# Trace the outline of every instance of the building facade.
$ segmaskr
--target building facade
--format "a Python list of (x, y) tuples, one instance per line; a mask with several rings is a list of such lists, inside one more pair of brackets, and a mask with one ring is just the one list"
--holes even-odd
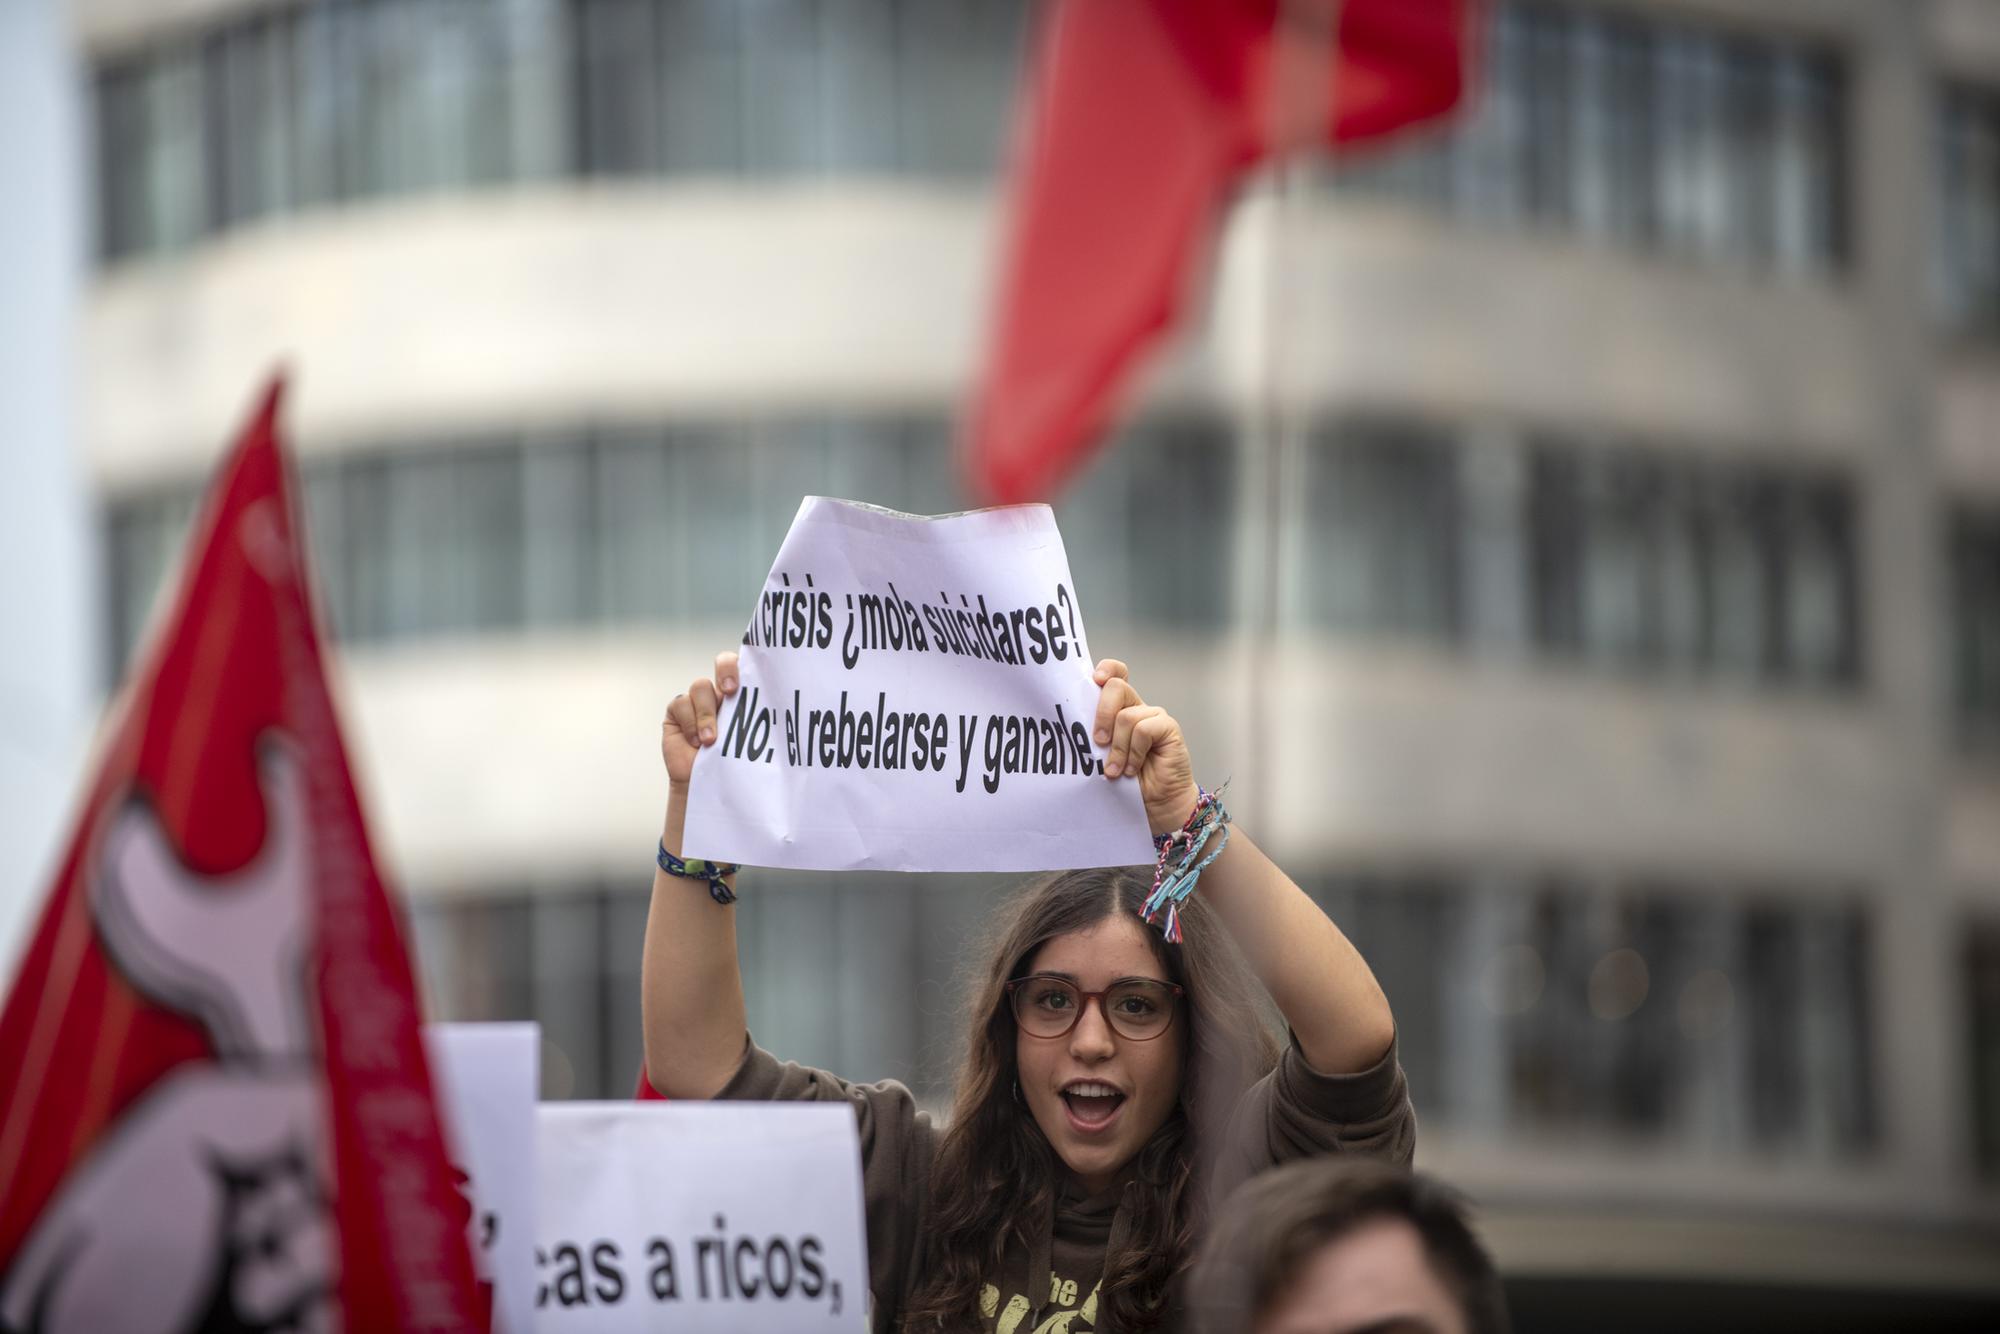
[[(2000, 6), (1973, 0), (1498, 0), (1488, 20), (1476, 97), (1454, 125), (1367, 157), (1293, 167), (1249, 189), (1219, 243), (1201, 319), (1148, 380), (1116, 444), (1058, 507), (1093, 637), (1184, 719), (1205, 777), (1233, 776), (1233, 808), (1363, 947), (1392, 997), (1424, 1130), (1422, 1161), (1479, 1195), (1521, 1300), (1554, 1323), (1610, 1282), (1660, 1295), (1731, 1282), (1834, 1304), (1993, 1301), (2000, 1208)], [(1019, 0), (79, 0), (73, 8), (92, 118), (96, 267), (83, 310), (81, 446), (102, 509), (105, 626), (115, 670), (141, 632), (204, 475), (263, 373), (287, 363), (315, 546), (368, 804), (412, 912), (426, 986), (441, 1018), (539, 1018), (549, 1096), (616, 1096), (630, 1087), (640, 1052), (637, 973), (662, 784), (654, 728), (663, 703), (735, 637), (800, 496), (833, 493), (928, 514), (962, 507), (949, 445), (986, 307), (1003, 127), (1027, 23)], [(740, 908), (753, 1031), (778, 1053), (944, 1097), (958, 1025), (959, 968), (1002, 885), (984, 877), (754, 876)]]

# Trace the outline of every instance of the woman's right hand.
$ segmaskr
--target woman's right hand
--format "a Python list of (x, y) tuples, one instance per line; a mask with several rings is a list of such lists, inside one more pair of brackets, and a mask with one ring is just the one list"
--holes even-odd
[(700, 748), (713, 744), (717, 736), (717, 717), (722, 700), (734, 695), (738, 688), (738, 656), (734, 651), (716, 655), (713, 677), (697, 678), (684, 694), (676, 695), (668, 706), (662, 726), (661, 750), (671, 786), (683, 791), (688, 784), (695, 757)]

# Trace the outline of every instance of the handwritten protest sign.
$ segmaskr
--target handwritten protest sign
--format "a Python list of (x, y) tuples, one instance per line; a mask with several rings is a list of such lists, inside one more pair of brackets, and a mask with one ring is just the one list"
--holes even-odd
[(699, 752), (690, 786), (685, 849), (689, 856), (799, 869), (1036, 870), (1149, 862), (1153, 853), (1136, 783), (1107, 783), (1091, 733), (1098, 693), (1081, 611), (1059, 532), (1047, 506), (1017, 506), (929, 518), (812, 496), (800, 508), (766, 581), (741, 647), (741, 689), (718, 717), (719, 744)]
[(535, 1154), (539, 1027), (531, 1023), (500, 1024), (430, 1024), (424, 1030), (450, 1161), (469, 1212), (468, 1236), (484, 1302), (490, 1303), (494, 1334), (528, 1334), (533, 1328), (535, 1207), (533, 1162)]
[(536, 1250), (536, 1329), (544, 1331), (602, 1331), (650, 1328), (754, 1334), (780, 1331), (865, 1330), (868, 1299), (860, 1160), (853, 1109), (842, 1104), (578, 1103), (542, 1106), (539, 1125), (540, 1220)]

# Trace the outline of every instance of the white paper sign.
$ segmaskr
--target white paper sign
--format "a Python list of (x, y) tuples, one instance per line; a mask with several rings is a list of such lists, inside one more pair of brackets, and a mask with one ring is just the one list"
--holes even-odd
[(801, 869), (1034, 870), (1146, 863), (1154, 856), (1136, 782), (1105, 782), (1091, 732), (1099, 693), (1075, 588), (1052, 512), (1038, 504), (927, 518), (812, 496), (800, 508), (768, 577), (740, 651), (742, 688), (718, 718), (719, 744), (699, 752), (690, 785), (686, 855)]
[(539, 1109), (540, 1220), (537, 1247), (537, 1330), (600, 1331), (664, 1328), (749, 1334), (784, 1331), (852, 1331), (865, 1329), (868, 1298), (860, 1159), (853, 1109), (846, 1104), (550, 1103)]
[(495, 1334), (528, 1334), (533, 1329), (536, 1117), (539, 1041), (538, 1025), (527, 1023), (426, 1025), (424, 1034), (452, 1164), (471, 1209), (468, 1232), (478, 1279), (492, 1300)]

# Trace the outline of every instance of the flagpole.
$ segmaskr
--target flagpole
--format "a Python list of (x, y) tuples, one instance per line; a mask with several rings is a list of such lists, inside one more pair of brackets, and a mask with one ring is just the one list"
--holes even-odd
[[(1339, 55), (1340, 1), (1280, 0), (1274, 15), (1269, 114), (1276, 174), (1269, 209), (1262, 309), (1264, 350), (1252, 416), (1252, 431), (1262, 463), (1262, 539), (1255, 573), (1249, 643), (1248, 735), (1255, 745), (1251, 799), (1269, 822), (1276, 819), (1280, 778), (1272, 664), (1284, 665), (1276, 650), (1281, 642), (1285, 580), (1285, 499), (1297, 461), (1287, 443), (1301, 422), (1286, 411), (1285, 397), (1295, 383), (1287, 333), (1292, 324), (1287, 277), (1298, 247), (1297, 206), (1306, 165), (1305, 155), (1287, 152), (1293, 138), (1310, 142), (1311, 107), (1323, 105), (1332, 116)], [(1285, 31), (1311, 32), (1315, 23), (1325, 25), (1306, 58), (1283, 59)]]

